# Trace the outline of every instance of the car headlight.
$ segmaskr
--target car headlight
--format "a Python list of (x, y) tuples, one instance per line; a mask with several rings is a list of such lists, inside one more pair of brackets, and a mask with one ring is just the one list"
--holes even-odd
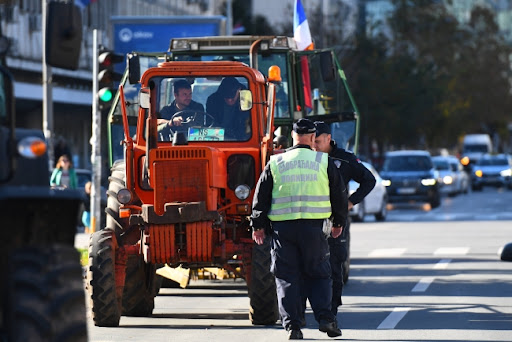
[(477, 170), (474, 172), (475, 176), (476, 176), (480, 178), (484, 175), (483, 174), (482, 170)]
[(500, 175), (503, 177), (511, 177), (512, 175), (512, 169), (506, 169), (508, 170), (504, 170), (500, 172)]
[(436, 180), (432, 178), (426, 178), (428, 179), (423, 179), (421, 180), (421, 184), (425, 186), (432, 186), (436, 184)]
[(450, 176), (444, 176), (443, 179), (443, 183), (448, 185), (451, 184), (452, 184), (453, 180), (454, 179)]
[(391, 185), (391, 180), (383, 179), (382, 181), (382, 185), (386, 186), (387, 187)]
[(243, 200), (247, 199), (249, 196), (250, 192), (250, 188), (248, 185), (242, 184), (244, 185), (238, 185), (235, 190), (235, 194), (238, 199)]

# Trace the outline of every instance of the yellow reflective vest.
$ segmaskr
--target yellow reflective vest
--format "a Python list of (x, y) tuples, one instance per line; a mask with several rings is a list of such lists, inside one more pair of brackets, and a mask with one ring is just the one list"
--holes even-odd
[(270, 161), (270, 167), (273, 179), (272, 201), (270, 211), (268, 214), (269, 219), (273, 221), (281, 221), (301, 219), (324, 219), (331, 216), (331, 209), (329, 183), (327, 171), (328, 159), (328, 154), (321, 152), (317, 152), (304, 148), (297, 148), (281, 154), (271, 156)]

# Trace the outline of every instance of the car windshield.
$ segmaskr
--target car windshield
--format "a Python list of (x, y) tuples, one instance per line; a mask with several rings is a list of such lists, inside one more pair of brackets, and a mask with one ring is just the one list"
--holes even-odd
[(507, 166), (508, 164), (508, 160), (505, 158), (483, 158), (485, 159), (481, 159), (478, 164), (482, 166)]
[(487, 145), (465, 145), (464, 148), (464, 152), (467, 153), (480, 152), (484, 153), (488, 152), (488, 148)]
[(432, 163), (430, 158), (426, 156), (407, 155), (409, 156), (388, 156), (385, 161), (383, 167), (383, 171), (429, 171), (432, 167)]
[(434, 164), (437, 170), (443, 171), (448, 170), (450, 170), (450, 166), (448, 162), (444, 160), (434, 160)]

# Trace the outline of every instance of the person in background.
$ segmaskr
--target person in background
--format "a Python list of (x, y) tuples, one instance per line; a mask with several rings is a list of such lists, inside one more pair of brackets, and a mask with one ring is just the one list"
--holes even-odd
[(91, 226), (91, 220), (90, 205), (91, 197), (90, 199), (92, 182), (90, 181), (89, 181), (85, 184), (84, 189), (85, 193), (83, 202), (84, 204), (84, 210), (82, 214), (82, 222), (85, 228), (85, 232), (88, 233)]
[[(360, 184), (359, 188), (348, 198), (348, 211), (356, 204), (360, 203), (369, 192), (374, 188), (376, 181), (373, 175), (361, 162), (358, 157), (351, 152), (337, 146), (336, 142), (332, 139), (330, 126), (326, 123), (322, 121), (315, 121), (316, 135), (314, 149), (328, 154), (334, 161), (347, 189), (349, 181), (353, 179)], [(342, 235), (336, 238), (330, 236), (328, 240), (330, 248), (330, 261), (332, 270), (333, 288), (332, 304), (331, 308), (333, 315), (337, 315), (338, 306), (342, 305), (343, 275), (343, 264), (348, 256), (347, 245), (346, 240), (349, 232), (350, 224), (350, 217), (348, 216), (346, 224), (344, 222), (344, 227)]]
[(281, 135), (277, 137), (276, 137), (274, 141), (274, 148), (279, 150), (283, 150), (288, 148), (289, 147), (289, 143), (288, 139), (285, 135)]
[[(329, 260), (329, 247), (325, 235), (337, 237), (341, 234), (348, 215), (347, 194), (344, 184), (333, 161), (325, 153), (312, 151), (316, 131), (314, 123), (307, 119), (301, 119), (294, 124), (292, 136), (294, 145), (283, 153), (271, 156), (257, 183), (254, 197), (251, 224), (253, 231), (253, 240), (260, 245), (264, 243), (267, 234), (272, 234), (272, 263), (271, 270), (275, 277), (279, 310), (283, 327), (287, 330), (289, 339), (303, 339), (301, 328), (301, 295), (303, 290), (309, 299), (320, 330), (330, 337), (342, 336), (331, 310), (332, 292), (331, 270)], [(332, 214), (333, 218), (332, 231), (324, 231), (324, 227)]]
[(58, 160), (55, 168), (52, 173), (50, 180), (50, 185), (53, 186), (62, 187), (70, 189), (76, 189), (78, 184), (77, 180), (77, 176), (72, 164), (71, 160), (68, 155), (62, 155)]

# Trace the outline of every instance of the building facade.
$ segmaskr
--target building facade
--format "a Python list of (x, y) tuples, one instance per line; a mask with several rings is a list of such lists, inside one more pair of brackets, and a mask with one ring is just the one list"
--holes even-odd
[[(60, 140), (65, 142), (71, 153), (76, 168), (90, 168), (91, 164), (90, 156), (91, 117), (93, 98), (92, 90), (93, 30), (97, 29), (102, 45), (108, 48), (112, 47), (112, 29), (110, 20), (111, 16), (147, 16), (218, 15), (225, 0), (74, 0), (75, 4), (79, 4), (82, 17), (83, 33), (79, 67), (76, 71), (51, 68), (52, 105), (53, 111), (53, 144)], [(11, 0), (0, 2), (0, 34), (8, 38), (10, 43), (10, 48), (5, 61), (15, 80), (17, 127), (43, 129), (43, 74), (42, 58), (43, 54), (42, 37), (42, 5), (52, 0)], [(106, 128), (102, 127), (102, 135), (106, 140)]]

